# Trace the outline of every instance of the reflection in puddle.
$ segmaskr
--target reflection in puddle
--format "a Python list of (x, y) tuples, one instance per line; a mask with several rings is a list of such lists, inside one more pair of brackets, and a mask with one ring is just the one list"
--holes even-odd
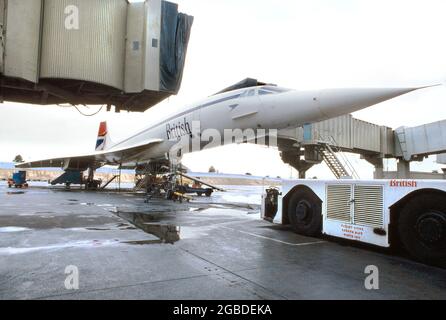
[(99, 247), (117, 245), (121, 243), (116, 239), (114, 240), (96, 240), (74, 241), (68, 242), (43, 246), (31, 247), (10, 247), (0, 248), (0, 255), (22, 254), (27, 253), (38, 251), (57, 250), (72, 248), (92, 248)]
[(139, 241), (125, 241), (121, 243), (136, 245), (140, 245), (155, 244), (159, 244), (164, 242), (161, 240), (141, 240)]
[(201, 207), (199, 208), (190, 208), (189, 211), (192, 212), (199, 212), (204, 210), (207, 208)]
[(8, 227), (0, 227), (0, 233), (6, 233), (19, 232), (31, 230), (31, 229), (23, 227), (18, 227), (10, 226)]
[[(170, 225), (155, 223), (159, 221), (160, 215), (158, 214), (146, 214), (142, 213), (122, 212), (118, 212), (117, 215), (122, 218), (123, 218), (145, 232), (153, 235), (159, 238), (161, 242), (166, 243), (172, 244), (180, 240), (180, 227), (175, 225)], [(133, 244), (145, 244), (139, 241), (138, 243), (131, 242)], [(146, 243), (154, 243), (152, 240)]]
[(78, 200), (70, 199), (72, 200), (67, 200), (70, 202), (66, 203), (62, 203), (62, 205), (71, 205), (75, 206), (73, 205), (89, 206), (93, 206), (96, 204), (92, 203), (79, 203)]

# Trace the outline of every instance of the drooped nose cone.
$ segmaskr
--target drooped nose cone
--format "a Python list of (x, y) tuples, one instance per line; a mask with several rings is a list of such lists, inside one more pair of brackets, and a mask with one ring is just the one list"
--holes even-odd
[(317, 98), (320, 110), (327, 118), (331, 118), (357, 111), (379, 103), (422, 88), (419, 88), (368, 88), (338, 89), (330, 89), (322, 90)]

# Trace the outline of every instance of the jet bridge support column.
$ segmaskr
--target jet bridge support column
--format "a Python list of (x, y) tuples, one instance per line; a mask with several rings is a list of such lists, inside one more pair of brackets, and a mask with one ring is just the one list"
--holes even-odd
[(316, 163), (306, 161), (300, 158), (300, 153), (298, 148), (295, 148), (295, 150), (289, 151), (289, 150), (281, 152), (281, 157), (283, 162), (288, 164), (298, 171), (299, 177), (299, 179), (305, 179), (306, 175), (306, 172)]
[(297, 160), (289, 163), (290, 165), (298, 171), (298, 178), (301, 179), (305, 179), (306, 177), (306, 172), (315, 164), (301, 160)]
[(278, 139), (278, 145), (279, 149), (281, 158), (284, 163), (288, 164), (298, 171), (299, 179), (306, 179), (306, 172), (313, 166), (322, 162), (322, 158), (318, 154), (314, 146), (309, 145), (303, 146), (295, 141), (284, 139)]
[(384, 167), (383, 158), (382, 158), (378, 156), (362, 156), (362, 158), (371, 164), (375, 167), (374, 175), (374, 179), (384, 179)]
[(409, 179), (410, 177), (410, 162), (403, 159), (398, 159), (397, 168), (397, 178), (400, 179)]

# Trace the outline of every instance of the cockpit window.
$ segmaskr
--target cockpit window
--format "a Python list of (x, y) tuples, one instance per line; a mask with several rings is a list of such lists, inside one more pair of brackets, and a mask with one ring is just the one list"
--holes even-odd
[(275, 93), (281, 93), (291, 91), (288, 89), (279, 87), (271, 86), (265, 86), (261, 88), (264, 90), (271, 91)]
[(240, 98), (251, 97), (257, 95), (265, 95), (276, 94), (286, 92), (291, 90), (274, 86), (263, 86), (256, 89), (251, 89), (243, 91), (240, 95)]
[(274, 92), (265, 90), (263, 89), (259, 89), (259, 95), (263, 95), (274, 94)]

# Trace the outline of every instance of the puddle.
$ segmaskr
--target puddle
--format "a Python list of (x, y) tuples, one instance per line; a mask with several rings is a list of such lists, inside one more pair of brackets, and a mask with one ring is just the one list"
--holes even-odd
[(115, 240), (96, 240), (76, 241), (58, 244), (49, 245), (45, 246), (31, 247), (10, 247), (0, 248), (0, 255), (5, 254), (9, 255), (16, 254), (21, 254), (38, 251), (47, 250), (59, 250), (69, 248), (92, 248), (106, 246), (116, 245), (120, 244), (119, 240), (113, 239)]
[(190, 207), (189, 212), (200, 212), (206, 209), (207, 208), (201, 207), (199, 208), (191, 208)]
[(127, 241), (121, 242), (125, 244), (138, 245), (157, 244), (163, 243), (163, 241), (161, 240), (142, 240), (138, 241)]
[(23, 191), (18, 191), (14, 192), (8, 192), (5, 194), (9, 195), (13, 195), (24, 194), (26, 193)]
[(98, 231), (103, 231), (122, 230), (136, 230), (137, 228), (133, 226), (128, 224), (121, 223), (119, 224), (107, 227), (87, 227), (69, 228), (65, 230), (77, 232)]
[(155, 223), (160, 221), (160, 214), (146, 214), (142, 213), (122, 212), (115, 213), (120, 217), (126, 220), (145, 232), (153, 235), (159, 238), (162, 243), (168, 243), (172, 244), (180, 240), (180, 227), (175, 225)]
[(21, 232), (30, 230), (32, 229), (22, 227), (18, 227), (10, 226), (8, 227), (0, 227), (0, 233), (4, 233)]
[(120, 223), (117, 225), (117, 229), (118, 228), (121, 230), (133, 230), (137, 229), (137, 228), (131, 225), (126, 224), (122, 223)]

